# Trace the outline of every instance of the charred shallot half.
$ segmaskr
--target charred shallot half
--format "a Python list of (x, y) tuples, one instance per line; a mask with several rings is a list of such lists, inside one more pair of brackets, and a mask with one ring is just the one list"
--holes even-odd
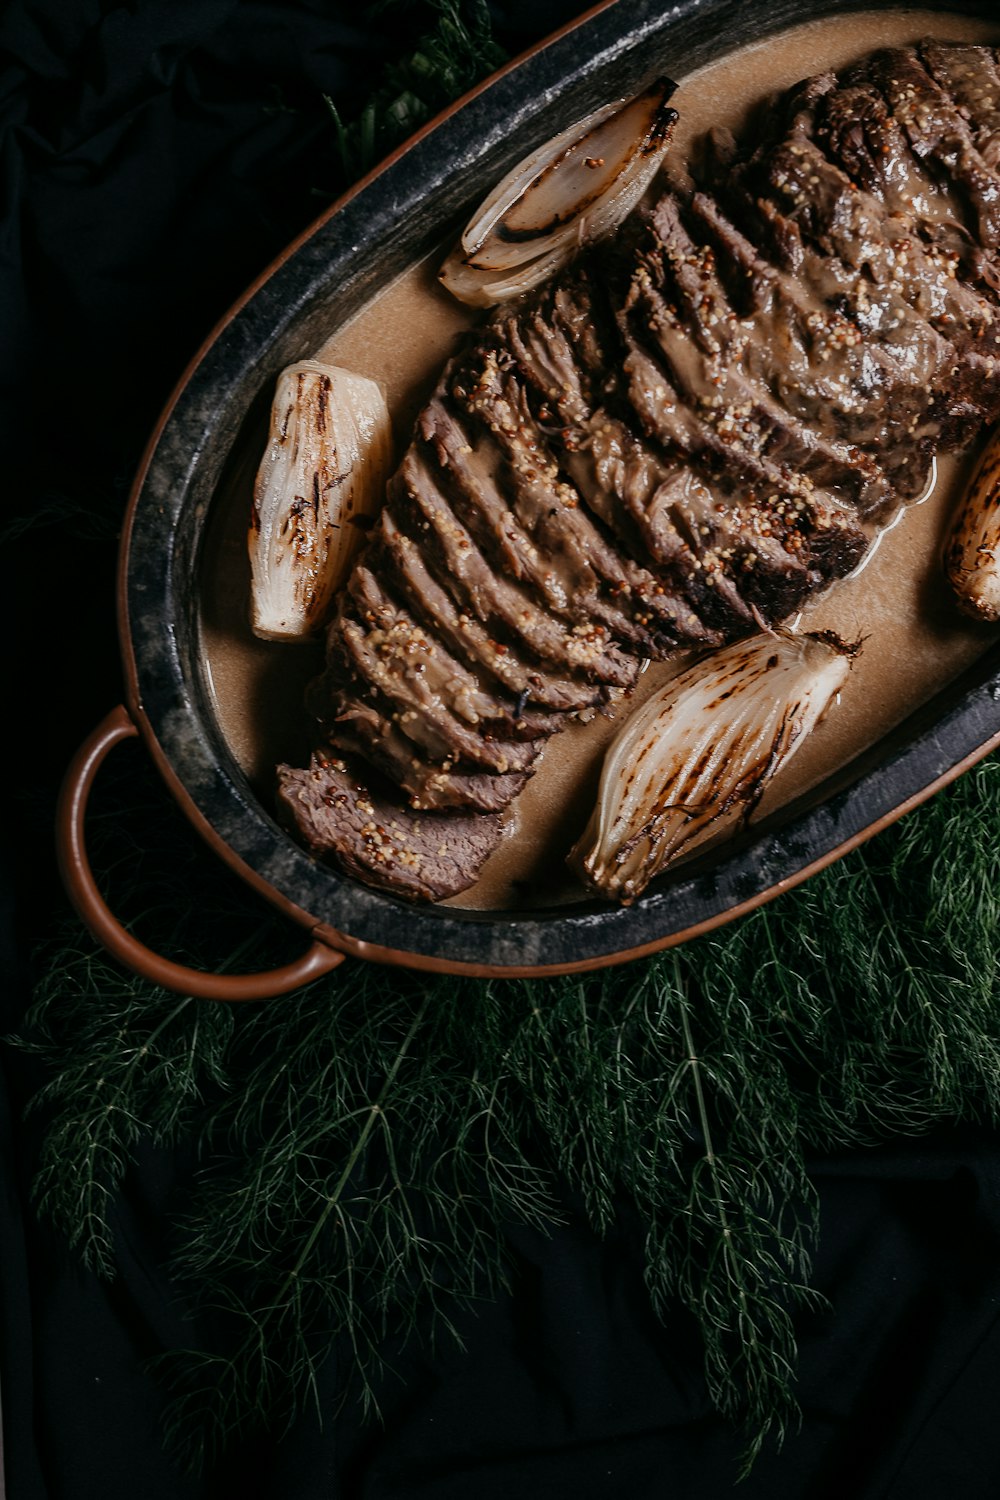
[(392, 458), (391, 424), (382, 390), (375, 382), (341, 368), (304, 360), (285, 369), (279, 377), (272, 406), (267, 446), (257, 474), (248, 540), (251, 569), (251, 624), (256, 635), (269, 640), (288, 641), (308, 639), (324, 624), (334, 594), (347, 575), (367, 521), (382, 506)]
[(610, 745), (603, 766), (597, 803), (585, 832), (570, 855), (570, 862), (597, 892), (627, 904), (634, 900), (663, 868), (750, 815), (771, 778), (790, 759), (842, 688), (857, 650), (829, 633), (800, 635), (778, 632), (741, 640), (687, 667), (630, 716)]
[(443, 284), (459, 300), (475, 306), (492, 306), (531, 289), (566, 262), (579, 244), (605, 237), (620, 225), (649, 187), (664, 155), (676, 114), (667, 104), (676, 85), (661, 78), (631, 100), (605, 106), (535, 150), (504, 177), (473, 216), (439, 274)]
[(959, 506), (945, 550), (945, 570), (960, 610), (973, 618), (989, 623), (1000, 622), (1000, 432), (994, 432), (988, 442), (972, 480)]

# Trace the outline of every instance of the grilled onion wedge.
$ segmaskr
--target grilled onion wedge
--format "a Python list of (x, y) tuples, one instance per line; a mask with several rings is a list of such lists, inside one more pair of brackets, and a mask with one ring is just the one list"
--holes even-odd
[(1000, 621), (1000, 431), (995, 431), (988, 442), (969, 486), (958, 508), (945, 549), (944, 560), (945, 572), (959, 607), (968, 616), (989, 623)]
[(659, 168), (677, 115), (666, 105), (676, 85), (660, 78), (632, 100), (607, 105), (535, 150), (502, 179), (474, 214), (440, 272), (441, 283), (459, 300), (475, 306), (492, 306), (532, 289), (565, 263), (580, 244), (601, 238), (617, 228), (640, 200)]
[(776, 631), (734, 643), (690, 664), (629, 717), (607, 749), (596, 804), (586, 829), (568, 858), (570, 864), (594, 891), (627, 904), (635, 900), (658, 873), (711, 839), (747, 820), (773, 775), (788, 762), (840, 692), (859, 647), (847, 645), (831, 633), (804, 634)]
[(337, 590), (346, 577), (367, 521), (383, 504), (392, 461), (392, 428), (381, 386), (346, 369), (305, 360), (285, 369), (279, 377), (272, 406), (267, 446), (257, 474), (248, 539), (251, 574), (251, 625), (257, 636), (281, 642), (310, 639), (323, 625)]

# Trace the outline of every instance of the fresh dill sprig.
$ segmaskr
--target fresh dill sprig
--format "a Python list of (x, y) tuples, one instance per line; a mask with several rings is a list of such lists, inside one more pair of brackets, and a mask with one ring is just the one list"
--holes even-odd
[(696, 985), (697, 965), (675, 953), (638, 967), (628, 981), (615, 984), (603, 977), (554, 986), (544, 998), (532, 987), (531, 1021), (517, 1038), (517, 1063), (525, 1095), (532, 1097), (560, 1173), (585, 1204), (596, 1230), (609, 1230), (624, 1196), (636, 1209), (645, 1234), (647, 1283), (654, 1308), (666, 1320), (679, 1304), (694, 1314), (704, 1338), (708, 1389), (716, 1406), (746, 1429), (749, 1464), (770, 1431), (780, 1438), (798, 1416), (792, 1392), (795, 1354), (793, 1310), (817, 1301), (806, 1285), (817, 1203), (798, 1148), (795, 1108), (785, 1072), (761, 1045), (751, 1012), (737, 997), (718, 1007)]
[(140, 1140), (148, 1137), (157, 1145), (170, 1144), (189, 1134), (199, 1116), (206, 1086), (225, 1086), (224, 1056), (233, 1018), (224, 1007), (206, 1008), (183, 996), (144, 992), (137, 1010), (136, 981), (94, 950), (74, 922), (58, 948), (58, 959), (46, 970), (26, 1022), (28, 1037), (23, 1048), (59, 1062), (32, 1101), (32, 1108), (50, 1115), (34, 1182), (36, 1208), (62, 1232), (87, 1265), (110, 1277), (114, 1272), (113, 1202)]
[(490, 991), (455, 983), (387, 983), (378, 970), (361, 969), (341, 1004), (316, 993), (267, 1008), (256, 1018), (241, 1086), (212, 1119), (209, 1157), (174, 1269), (196, 1305), (224, 1311), (235, 1338), (220, 1351), (168, 1360), (167, 1375), (175, 1393), (167, 1418), (172, 1444), (188, 1465), (216, 1455), (226, 1438), (251, 1426), (282, 1430), (307, 1402), (318, 1406), (318, 1369), (334, 1336), (351, 1350), (357, 1396), (367, 1408), (376, 1408), (383, 1348), (390, 1335), (456, 1333), (455, 1309), (497, 1292), (504, 1279), (504, 1253), (497, 1226), (511, 1220), (543, 1228), (559, 1219), (559, 1207), (549, 1175), (525, 1157), (525, 1101), (503, 1087), (504, 1069), (481, 1072), (466, 1028), (475, 1015), (489, 1032), (499, 1003)]
[[(175, 1446), (194, 1464), (239, 1434), (282, 1427), (308, 1405), (321, 1406), (319, 1370), (336, 1342), (349, 1352), (354, 1394), (375, 1411), (387, 1371), (384, 1352), (402, 1337), (459, 1337), (458, 1310), (505, 1287), (508, 1223), (553, 1228), (576, 1202), (599, 1234), (639, 1223), (652, 1308), (667, 1322), (683, 1309), (701, 1331), (709, 1395), (744, 1432), (747, 1460), (795, 1427), (796, 1324), (815, 1298), (808, 1288), (818, 1204), (806, 1167), (813, 1152), (860, 1147), (950, 1122), (1000, 1119), (1000, 986), (995, 956), (1000, 917), (1000, 760), (993, 757), (857, 852), (730, 928), (623, 970), (560, 980), (453, 980), (350, 964), (296, 996), (239, 1010), (167, 995), (119, 970), (68, 921), (47, 954), (24, 1039), (47, 1074), (34, 1105), (47, 1123), (36, 1175), (36, 1205), (97, 1270), (115, 1274), (115, 1199), (145, 1139), (198, 1152), (200, 1168), (175, 1235), (174, 1281), (202, 1320), (207, 1348), (165, 1362)], [(263, 968), (292, 936), (198, 846), (151, 771), (124, 752), (103, 774), (87, 826), (94, 866), (143, 937), (189, 962)]]
[[(113, 1204), (125, 1169), (143, 1137), (200, 1145), (203, 1164), (177, 1239), (175, 1273), (191, 1306), (212, 1309), (219, 1337), (212, 1347), (168, 1360), (173, 1440), (194, 1463), (237, 1435), (283, 1425), (320, 1395), (319, 1369), (334, 1339), (347, 1344), (357, 1397), (376, 1407), (387, 1340), (457, 1332), (456, 1310), (505, 1285), (504, 1224), (556, 1225), (572, 1196), (602, 1234), (626, 1217), (642, 1226), (650, 1302), (664, 1320), (685, 1308), (701, 1330), (711, 1399), (745, 1432), (747, 1460), (795, 1427), (795, 1319), (816, 1301), (808, 1286), (817, 1201), (804, 1164), (811, 1153), (921, 1132), (941, 1122), (1000, 1117), (1000, 997), (994, 953), (999, 891), (1000, 761), (992, 760), (829, 871), (729, 928), (623, 971), (546, 981), (432, 979), (364, 965), (340, 971), (295, 997), (239, 1011), (163, 995), (99, 959), (74, 928), (52, 954), (36, 1003), (30, 1044), (49, 1067), (39, 1103), (51, 1120), (38, 1177), (39, 1204), (98, 1267), (114, 1268)], [(120, 859), (146, 922), (165, 875)]]
[[(336, 147), (343, 176), (347, 182), (355, 181), (441, 109), (506, 61), (506, 55), (493, 39), (486, 0), (426, 0), (426, 7), (434, 22), (408, 55), (387, 65), (379, 85), (357, 115), (345, 123), (333, 99), (324, 96), (335, 130)], [(398, 0), (391, 4), (384, 3), (370, 8), (372, 14), (399, 9)]]

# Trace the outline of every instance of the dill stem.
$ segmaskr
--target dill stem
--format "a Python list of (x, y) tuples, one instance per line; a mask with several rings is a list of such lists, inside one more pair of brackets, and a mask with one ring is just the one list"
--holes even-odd
[(427, 1011), (432, 996), (428, 992), (410, 1026), (385, 1077), (377, 1099), (370, 1105), (365, 1122), (354, 1145), (349, 1154), (336, 1184), (293, 1265), (279, 1290), (276, 1301), (280, 1301), (290, 1284), (297, 1279), (331, 1214), (335, 1209), (381, 1113), (383, 1104)]
[(687, 1058), (693, 1082), (699, 1121), (705, 1144), (705, 1160), (708, 1165), (716, 1201), (719, 1222), (723, 1237), (723, 1255), (730, 1281), (735, 1283), (745, 1330), (749, 1330), (748, 1343), (756, 1350), (758, 1342), (755, 1323), (751, 1313), (746, 1285), (733, 1249), (732, 1231), (727, 1214), (712, 1136), (699, 1059), (695, 1050), (688, 1009), (686, 989), (678, 956), (674, 953), (672, 960)]
[[(158, 1037), (190, 1006), (195, 1003), (195, 997), (186, 994), (167, 1012), (141, 1044), (133, 1049), (122, 1069), (120, 1088), (123, 1082), (128, 1079), (138, 1062), (149, 1054)], [(219, 967), (224, 971), (230, 969), (257, 940), (258, 935), (254, 933), (235, 947)], [(196, 1050), (197, 1020), (188, 1050), (193, 1056)], [(112, 1102), (105, 1107), (108, 1114), (115, 1106)], [(101, 1087), (106, 1080), (98, 1079), (97, 1087)]]
[[(888, 934), (891, 945), (909, 983), (909, 993), (922, 1013), (929, 1032), (931, 1073), (933, 1087), (938, 1095), (943, 1095), (946, 1087), (948, 1063), (948, 1033), (927, 991), (926, 979), (915, 969), (900, 938), (897, 925), (887, 906), (881, 889), (870, 867), (866, 867), (864, 873), (868, 888), (882, 916), (884, 929)], [(906, 1025), (898, 1011), (899, 995), (898, 990), (894, 999), (894, 1010), (901, 1023)]]
[[(153, 1044), (160, 1035), (193, 1001), (193, 996), (185, 996), (162, 1018), (142, 1044), (134, 1049), (124, 1065), (122, 1074), (123, 1078), (127, 1078), (138, 1061), (148, 1054)], [(98, 1080), (98, 1086), (104, 1083), (104, 1079)]]

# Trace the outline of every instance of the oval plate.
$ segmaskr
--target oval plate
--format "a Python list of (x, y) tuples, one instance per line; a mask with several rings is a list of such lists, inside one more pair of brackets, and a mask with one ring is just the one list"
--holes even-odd
[[(434, 247), (444, 227), (471, 209), (483, 183), (495, 181), (530, 149), (610, 98), (631, 94), (661, 70), (683, 75), (728, 51), (803, 20), (858, 7), (780, 1), (765, 8), (729, 0), (689, 0), (666, 9), (656, 0), (619, 0), (601, 7), (489, 81), (421, 134), (336, 205), (268, 271), (216, 329), (185, 374), (150, 444), (134, 488), (122, 544), (119, 584), (120, 627), (131, 711), (178, 802), (221, 856), (278, 907), (337, 947), (364, 957), (439, 970), (509, 974), (573, 971), (614, 963), (687, 939), (756, 906), (826, 865), (931, 794), (1000, 743), (1000, 647), (989, 650), (960, 680), (807, 799), (713, 858), (660, 881), (630, 909), (590, 904), (526, 913), (463, 912), (449, 907), (412, 907), (362, 886), (312, 859), (288, 837), (253, 791), (217, 725), (199, 644), (198, 571), (207, 518), (225, 466), (250, 412), (283, 366), (319, 344), (383, 286)], [(940, 8), (989, 17), (988, 3)]]

